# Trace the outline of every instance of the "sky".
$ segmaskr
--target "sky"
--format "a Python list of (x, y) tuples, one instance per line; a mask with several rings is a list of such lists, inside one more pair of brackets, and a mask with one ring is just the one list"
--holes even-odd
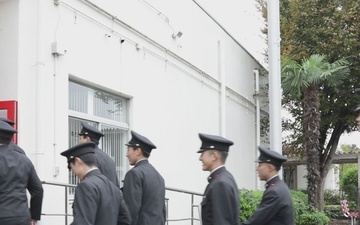
[[(268, 47), (261, 30), (264, 26), (264, 21), (261, 14), (257, 9), (255, 0), (221, 0), (223, 1), (215, 0), (195, 0), (229, 32), (232, 36), (256, 58), (260, 62), (264, 62), (264, 58), (263, 54), (265, 49)], [(355, 144), (360, 148), (360, 131), (355, 131), (350, 134), (343, 134), (340, 139), (339, 148), (341, 144), (348, 144), (350, 145)], [(283, 112), (283, 117), (287, 113)]]

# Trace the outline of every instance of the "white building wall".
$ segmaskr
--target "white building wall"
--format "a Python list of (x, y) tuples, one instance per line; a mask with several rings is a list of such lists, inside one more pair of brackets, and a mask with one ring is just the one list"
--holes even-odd
[[(110, 18), (83, 1), (75, 0), (59, 1), (59, 6), (50, 1), (27, 1), (1, 0), (0, 5), (0, 53), (0, 73), (7, 83), (1, 82), (0, 87), (5, 89), (0, 94), (0, 100), (16, 99), (19, 106), (19, 142), (35, 165), (41, 180), (65, 183), (69, 182), (65, 158), (59, 154), (68, 148), (68, 80), (73, 79), (127, 97), (131, 98), (130, 121), (130, 128), (148, 137), (157, 145), (149, 160), (164, 177), (167, 186), (202, 193), (207, 183), (208, 172), (203, 172), (196, 152), (200, 146), (199, 133), (220, 134), (222, 126), (220, 116), (221, 111), (218, 48), (219, 39), (224, 45), (226, 96), (226, 110), (225, 129), (226, 137), (234, 141), (226, 165), (233, 174), (240, 188), (252, 189), (257, 187), (257, 178), (254, 161), (257, 153), (255, 138), (254, 76), (253, 70), (261, 66), (191, 1), (153, 1), (153, 8), (143, 1), (90, 1), (117, 18)], [(64, 208), (64, 193), (62, 189), (49, 188), (46, 184), (43, 213), (62, 213)], [(178, 218), (189, 217), (189, 200), (168, 192), (170, 218)], [(64, 224), (63, 219), (44, 216), (40, 224)], [(55, 41), (59, 47), (58, 51), (67, 50), (64, 55), (53, 55), (51, 47)], [(179, 39), (172, 39), (173, 30), (181, 29), (183, 36)], [(4, 51), (12, 45), (17, 51)], [(15, 87), (10, 89), (8, 83)], [(129, 24), (130, 28), (121, 23)], [(6, 38), (11, 35), (15, 38)]]
[[(339, 190), (339, 171), (337, 167), (337, 165), (335, 165), (331, 167), (327, 175), (326, 180), (324, 185), (324, 189), (327, 190)], [(297, 166), (297, 189), (299, 190), (301, 189), (306, 190), (307, 188), (307, 181), (306, 177), (305, 177), (307, 173), (306, 166), (304, 165), (299, 165), (301, 166)]]

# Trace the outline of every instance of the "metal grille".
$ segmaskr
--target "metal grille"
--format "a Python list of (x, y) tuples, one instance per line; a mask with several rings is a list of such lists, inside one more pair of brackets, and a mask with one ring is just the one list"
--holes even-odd
[(104, 118), (110, 119), (116, 121), (122, 122), (126, 122), (127, 114), (126, 116), (126, 111), (124, 105), (124, 100), (108, 93), (98, 91), (94, 91), (94, 102), (93, 107), (94, 107), (93, 111), (95, 116), (98, 116)]
[(117, 173), (119, 177), (119, 180), (125, 179), (124, 178), (127, 168), (127, 161), (125, 155), (124, 148), (127, 135), (127, 131), (114, 126), (106, 125), (104, 123), (101, 127), (101, 132), (105, 135), (102, 139), (101, 145), (101, 149), (107, 153), (115, 162)]
[(69, 109), (72, 110), (84, 113), (87, 113), (88, 111), (88, 95), (89, 89), (86, 87), (73, 82), (69, 82)]
[[(127, 122), (127, 99), (90, 87), (85, 86), (75, 82), (69, 81), (69, 109), (77, 112), (84, 113), (84, 117), (91, 119), (89, 120), (79, 118), (79, 113), (74, 116), (69, 115), (69, 147), (79, 144), (79, 137), (78, 135), (82, 128), (81, 122), (84, 122), (99, 129), (105, 136), (100, 139), (99, 147), (111, 157), (115, 162), (117, 174), (120, 180), (124, 179), (125, 174), (128, 168), (128, 164), (125, 155), (125, 143), (127, 140), (127, 133), (128, 127)], [(69, 183), (77, 185), (79, 181), (73, 172), (69, 171)], [(122, 127), (108, 123), (109, 119), (115, 122), (122, 122), (127, 127)], [(99, 121), (99, 117), (107, 119), (106, 124)], [(74, 193), (74, 189), (70, 189), (70, 193)]]
[(75, 111), (92, 115), (108, 119), (115, 121), (127, 123), (127, 99), (115, 95), (92, 87), (85, 86), (75, 82), (69, 81), (69, 109)]

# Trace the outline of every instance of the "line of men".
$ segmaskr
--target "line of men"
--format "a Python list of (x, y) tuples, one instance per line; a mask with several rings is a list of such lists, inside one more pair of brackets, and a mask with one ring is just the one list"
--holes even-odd
[[(153, 166), (148, 161), (151, 151), (157, 148), (150, 140), (134, 131), (131, 131), (132, 138), (127, 145), (127, 156), (130, 165), (134, 166), (125, 176), (123, 188), (120, 188), (114, 162), (109, 156), (98, 147), (100, 138), (104, 136), (98, 129), (82, 122), (82, 129), (79, 135), (79, 144), (64, 151), (60, 154), (67, 158), (68, 169), (74, 172), (81, 181), (76, 188), (73, 209), (74, 220), (71, 225), (85, 225), (89, 224), (100, 225), (164, 225), (166, 219), (165, 196), (165, 183), (163, 178)], [(19, 150), (10, 140), (16, 131), (11, 125), (11, 121), (0, 121), (0, 225), (34, 225), (40, 220), (43, 192), (41, 183), (30, 160), (26, 156), (23, 150)], [(211, 172), (208, 178), (209, 183), (206, 187), (201, 205), (201, 216), (203, 225), (240, 225), (239, 214), (240, 205), (237, 185), (231, 173), (225, 168), (225, 164), (229, 149), (233, 142), (220, 136), (199, 133), (199, 137), (202, 143), (199, 151), (200, 155), (199, 159), (202, 163), (202, 170)], [(278, 172), (286, 158), (274, 151), (259, 147), (260, 154), (257, 169), (260, 179), (266, 181), (266, 189), (256, 212), (242, 224), (247, 225), (294, 225), (293, 207), (288, 187), (279, 177)], [(31, 193), (30, 207), (30, 214), (27, 203), (26, 188)], [(11, 202), (19, 196), (16, 195), (22, 195), (18, 203)], [(30, 172), (24, 176), (24, 171)]]

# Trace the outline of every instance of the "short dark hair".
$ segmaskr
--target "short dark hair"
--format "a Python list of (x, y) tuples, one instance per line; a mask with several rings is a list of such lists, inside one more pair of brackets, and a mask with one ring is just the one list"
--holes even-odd
[(89, 154), (85, 154), (78, 157), (87, 165), (90, 166), (97, 166), (97, 162), (96, 157), (94, 153), (87, 153)]
[(85, 135), (79, 135), (81, 136), (85, 137), (83, 138), (89, 137), (91, 141), (95, 143), (97, 146), (99, 144), (99, 140), (93, 138), (93, 137)]
[(0, 137), (0, 143), (3, 144), (9, 144), (11, 141), (11, 139), (2, 137)]
[(224, 151), (220, 151), (216, 150), (219, 154), (220, 155), (220, 159), (222, 163), (225, 163), (226, 160), (228, 155), (228, 152)]
[(276, 170), (279, 171), (280, 171), (281, 167), (281, 165), (274, 165)]
[(224, 164), (228, 155), (228, 152), (224, 151), (221, 151), (213, 149), (210, 149), (206, 151), (210, 151), (212, 155), (214, 152), (217, 152), (220, 157), (219, 157), (221, 162)]
[(140, 148), (142, 153), (145, 158), (149, 158), (150, 157), (150, 153), (145, 151), (141, 148)]

